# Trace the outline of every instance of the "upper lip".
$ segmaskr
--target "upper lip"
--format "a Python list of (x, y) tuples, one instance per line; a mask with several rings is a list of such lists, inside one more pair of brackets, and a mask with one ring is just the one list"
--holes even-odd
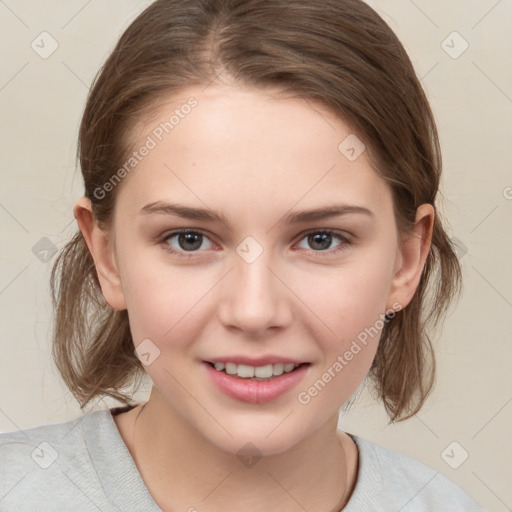
[(299, 364), (306, 363), (306, 361), (296, 359), (287, 357), (269, 355), (256, 358), (245, 356), (231, 355), (229, 356), (225, 356), (205, 359), (206, 362), (209, 362), (214, 364), (218, 362), (240, 364), (256, 367), (263, 366), (270, 364), (280, 363), (287, 364), (293, 363), (298, 365)]

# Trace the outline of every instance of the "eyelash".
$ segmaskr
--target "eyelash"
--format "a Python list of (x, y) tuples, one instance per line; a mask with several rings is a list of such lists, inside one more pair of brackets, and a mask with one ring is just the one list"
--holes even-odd
[[(316, 250), (310, 249), (309, 252), (312, 252), (321, 257), (327, 257), (345, 251), (350, 248), (352, 244), (347, 238), (337, 231), (326, 229), (314, 229), (303, 233), (299, 241), (301, 241), (309, 236), (313, 234), (325, 234), (333, 237), (339, 239), (342, 243), (333, 249), (321, 250)], [(203, 252), (198, 250), (194, 251), (174, 250), (169, 244), (169, 240), (181, 234), (198, 234), (209, 239), (207, 235), (200, 230), (190, 229), (182, 229), (173, 231), (165, 235), (160, 242), (164, 250), (172, 254), (178, 254), (186, 258), (195, 257), (196, 253)]]

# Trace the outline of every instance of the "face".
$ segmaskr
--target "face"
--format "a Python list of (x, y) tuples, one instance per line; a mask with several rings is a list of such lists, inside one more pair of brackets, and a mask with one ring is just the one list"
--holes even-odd
[[(180, 419), (216, 446), (234, 453), (250, 441), (264, 454), (279, 453), (295, 445), (330, 420), (358, 387), (368, 372), (376, 351), (385, 313), (402, 307), (395, 294), (394, 277), (402, 262), (390, 188), (372, 169), (365, 150), (358, 157), (340, 143), (352, 134), (350, 128), (321, 105), (298, 99), (287, 99), (266, 91), (225, 86), (189, 89), (161, 104), (157, 115), (137, 126), (133, 136), (134, 148), (150, 147), (120, 184), (112, 227), (113, 267), (120, 278), (117, 285), (101, 283), (108, 302), (127, 308), (134, 342), (166, 410), (162, 414)], [(171, 130), (166, 123), (177, 109)]]

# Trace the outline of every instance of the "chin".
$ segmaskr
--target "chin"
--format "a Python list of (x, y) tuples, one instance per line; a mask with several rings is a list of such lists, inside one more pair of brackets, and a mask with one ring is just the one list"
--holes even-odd
[[(243, 462), (247, 456), (257, 458), (279, 455), (289, 451), (299, 443), (301, 439), (297, 437), (292, 438), (286, 435), (272, 435), (266, 438), (263, 436), (253, 436), (248, 432), (243, 435), (235, 436), (229, 439), (210, 439), (210, 442), (214, 443), (218, 448), (232, 455), (236, 456)], [(286, 434), (290, 433), (287, 430)]]
[[(242, 416), (232, 418), (231, 421), (223, 421), (222, 425), (225, 429), (217, 428), (217, 424), (209, 426), (208, 431), (200, 432), (211, 444), (228, 453), (241, 457), (246, 455), (265, 456), (278, 455), (284, 453), (298, 445), (310, 432), (303, 422), (298, 422), (293, 413), (287, 418), (288, 410), (278, 414), (274, 414), (264, 417), (255, 415), (251, 418), (242, 412)], [(315, 428), (311, 426), (311, 432)]]

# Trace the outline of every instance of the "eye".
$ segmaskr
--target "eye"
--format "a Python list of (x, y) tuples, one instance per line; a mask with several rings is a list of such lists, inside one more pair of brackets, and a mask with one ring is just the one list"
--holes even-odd
[[(340, 251), (341, 250), (345, 250), (349, 248), (351, 244), (346, 237), (334, 231), (328, 230), (313, 230), (306, 233), (303, 238), (314, 252), (327, 252), (331, 253)], [(332, 244), (337, 240), (342, 241), (334, 246), (334, 250), (328, 250), (333, 248)], [(300, 248), (309, 248), (303, 246)]]
[[(186, 257), (191, 256), (203, 250), (211, 249), (214, 245), (211, 241), (205, 234), (200, 231), (183, 229), (171, 232), (164, 237), (161, 242), (165, 250), (172, 253), (182, 255)], [(299, 248), (306, 249), (316, 253), (325, 253), (328, 255), (344, 250), (350, 249), (352, 245), (348, 239), (340, 233), (330, 230), (311, 230), (303, 235)], [(310, 246), (305, 248), (303, 240)]]
[[(203, 233), (197, 231), (187, 230), (183, 230), (179, 231), (175, 231), (167, 235), (163, 240), (164, 246), (168, 251), (176, 253), (198, 252), (199, 249), (210, 249), (213, 245)], [(207, 240), (206, 247), (203, 245)]]

